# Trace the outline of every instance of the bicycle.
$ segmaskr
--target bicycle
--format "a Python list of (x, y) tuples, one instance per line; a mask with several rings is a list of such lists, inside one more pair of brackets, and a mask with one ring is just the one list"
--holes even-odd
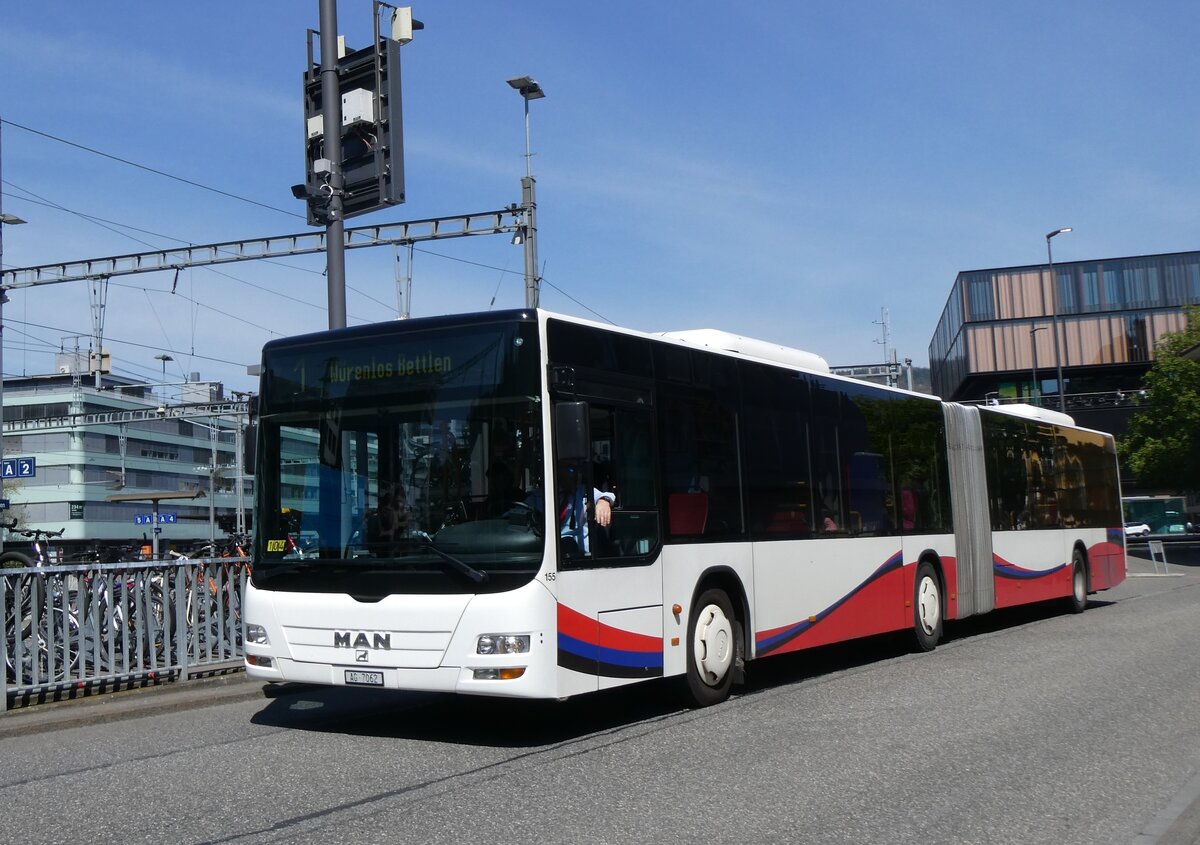
[(39, 529), (16, 530), (17, 521), (13, 521), (2, 526), (11, 532), (31, 539), (31, 545), (34, 553), (32, 557), (24, 552), (11, 550), (7, 551), (0, 556), (0, 567), (6, 568), (19, 567), (31, 567), (49, 565), (53, 565), (59, 562), (56, 555), (52, 553), (48, 540), (61, 537), (65, 533), (65, 528), (55, 532), (50, 532)]
[[(170, 555), (179, 563), (194, 566), (194, 571), (184, 576), (183, 615), (184, 623), (187, 627), (187, 655), (199, 662), (211, 662), (233, 658), (238, 654), (241, 641), (241, 598), (244, 580), (249, 577), (250, 568), (248, 562), (226, 564), (209, 557), (194, 560), (186, 554), (170, 551)], [(173, 582), (170, 592), (173, 607), (177, 593)], [(235, 552), (227, 551), (225, 557), (233, 557)], [(209, 550), (207, 545), (200, 550)]]
[[(22, 574), (12, 576), (12, 613), (4, 613), (8, 654), (5, 667), (11, 681), (36, 685), (79, 678), (81, 670), (89, 674), (106, 673), (123, 674), (168, 665), (170, 635), (162, 587), (162, 576), (140, 568), (132, 571), (108, 570), (99, 572)], [(0, 557), (4, 565), (38, 569), (58, 563), (59, 556), (48, 541), (63, 535), (64, 531), (16, 530), (14, 522), (4, 527), (31, 540), (31, 554), (15, 550)], [(85, 555), (85, 563), (103, 563), (98, 550)], [(117, 563), (121, 556), (111, 549), (104, 556)]]
[[(57, 573), (8, 573), (1, 575), (8, 583), (6, 602), (9, 606), (4, 608), (6, 651), (6, 673), (12, 682), (34, 684), (59, 682), (75, 676), (80, 668), (80, 654), (83, 650), (84, 640), (77, 613), (78, 578)], [(49, 545), (49, 540), (63, 535), (65, 528), (53, 533), (40, 529), (16, 530), (16, 520), (1, 526), (9, 531), (31, 539), (32, 556), (21, 551), (8, 551), (0, 556), (0, 569), (31, 569), (54, 565), (57, 561)]]
[(84, 642), (91, 650), (85, 650), (85, 658), (92, 667), (122, 674), (141, 669), (157, 669), (170, 664), (171, 626), (163, 584), (164, 572), (140, 566), (132, 569), (107, 569), (86, 575), (77, 608), (80, 620), (85, 629)]

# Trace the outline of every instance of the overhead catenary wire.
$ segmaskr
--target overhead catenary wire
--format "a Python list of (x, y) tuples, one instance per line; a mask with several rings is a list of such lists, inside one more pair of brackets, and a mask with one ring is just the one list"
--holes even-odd
[[(40, 130), (3, 118), (3, 123), (26, 132), (168, 179), (231, 199), (298, 218), (306, 218), (302, 214), (274, 206), (134, 161)], [(46, 200), (33, 192), (18, 186), (13, 186), (39, 200), (44, 204), (93, 223), (153, 249), (159, 248), (112, 227), (118, 227), (185, 244), (192, 243), (186, 239), (174, 238), (90, 215), (83, 214)], [(324, 306), (296, 298), (293, 293), (284, 294), (219, 271), (215, 268), (205, 267), (209, 270), (234, 281), (319, 310), (324, 310)], [(609, 323), (613, 322), (540, 274), (540, 283), (551, 288), (564, 297), (600, 320)], [(502, 268), (425, 249), (417, 248), (423, 253), (434, 257), (497, 271), (502, 275), (509, 273), (517, 274), (506, 267)], [(193, 295), (187, 298), (194, 304), (193, 319), (193, 354), (194, 349), (195, 321), (198, 317), (198, 308), (204, 307), (234, 319), (240, 319), (198, 301), (193, 287)], [(347, 284), (348, 289), (376, 304), (387, 307), (387, 303), (371, 294)], [(266, 259), (262, 259), (296, 270), (313, 273), (317, 271)], [(411, 303), (406, 302), (403, 311), (410, 312)], [(372, 321), (353, 314), (355, 320)], [(31, 202), (36, 200), (21, 197), (22, 201)], [(410, 244), (410, 257), (415, 247)], [(492, 303), (496, 300), (493, 294)]]
[[(112, 227), (131, 230), (187, 246), (195, 246), (194, 242), (174, 236), (159, 233), (77, 211), (54, 202), (8, 180), (2, 183), (38, 199), (34, 200), (22, 196), (14, 197), (20, 200), (55, 209), (77, 217), (154, 250), (162, 249), (159, 245), (144, 241)], [(323, 303), (312, 302), (296, 297), (294, 292), (282, 293), (214, 267), (203, 267), (209, 272), (230, 280), (293, 302), (305, 305), (323, 312), (327, 306)], [(322, 271), (273, 259), (257, 259), (264, 263), (318, 276), (324, 275)], [(387, 304), (356, 287), (348, 285), (349, 289), (381, 305)], [(354, 315), (354, 319), (366, 321), (362, 316)]]
[[(128, 340), (115, 337), (108, 337), (109, 342), (142, 349), (164, 351), (182, 355), (187, 353), (181, 350), (175, 349), (162, 350), (162, 346), (142, 343), (137, 341)], [(5, 323), (6, 330), (12, 325), (19, 325), (47, 330), (65, 334), (72, 334), (72, 330), (63, 327), (31, 322), (10, 322), (6, 316)], [(210, 362), (240, 367), (245, 367), (249, 363), (245, 361), (237, 361), (198, 354), (194, 357)]]
[[(154, 233), (124, 224), (112, 221), (104, 221), (103, 219), (72, 210), (46, 200), (35, 193), (5, 180), (5, 184), (9, 184), (41, 200), (45, 204), (71, 214), (77, 215), (83, 219), (96, 223), (104, 228), (110, 228), (105, 223), (130, 229), (177, 242), (183, 244), (193, 244), (185, 239)], [(496, 271), (505, 274), (522, 275), (515, 271), (493, 265), (449, 255), (413, 245), (412, 249), (418, 252), (435, 257), (468, 265)], [(76, 144), (56, 137), (46, 133), (16, 124), (10, 124), (19, 128), (59, 141), (70, 144), (95, 153), (147, 171), (175, 179), (179, 178), (147, 167)], [(603, 321), (611, 323), (612, 321), (550, 281), (543, 274), (540, 278), (541, 283), (547, 285), (577, 305)], [(200, 185), (189, 180), (179, 179), (181, 181), (211, 190), (217, 193), (257, 205), (265, 205), (256, 201), (232, 195), (226, 192)], [(379, 305), (391, 308), (388, 304), (377, 298), (351, 285), (347, 285), (347, 288)], [(283, 266), (316, 274), (323, 275), (320, 271), (313, 270), (309, 268), (302, 268), (269, 259), (262, 260)], [(147, 243), (138, 239), (126, 236), (137, 242), (157, 250), (157, 245)], [(252, 284), (229, 274), (219, 273), (231, 279), (247, 284)], [(322, 309), (326, 306), (312, 303), (305, 303)], [(214, 272), (220, 272), (213, 268), (204, 268)], [(299, 217), (304, 216), (288, 212), (284, 212)], [(356, 320), (365, 319), (355, 315)], [(5, 123), (12, 123), (6, 119)], [(270, 206), (263, 206), (269, 208), (275, 208)]]
[(19, 124), (7, 119), (0, 119), (4, 124), (126, 165), (206, 191), (262, 208), (295, 217), (304, 219), (305, 215), (273, 206), (192, 180), (182, 177), (71, 141), (49, 133)]
[[(4, 184), (37, 198), (39, 204), (54, 208), (93, 223), (117, 234), (121, 234), (138, 243), (156, 250), (160, 247), (111, 228), (113, 226), (129, 229), (186, 245), (195, 245), (192, 241), (151, 231), (77, 211), (45, 199), (34, 192), (13, 183), (9, 180), (4, 180)], [(446, 254), (418, 246), (414, 244), (411, 249), (426, 255), (479, 268), (493, 270), (502, 274), (523, 275), (515, 270)], [(204, 267), (209, 271), (243, 284), (322, 310), (326, 308), (325, 304), (312, 303), (296, 298), (291, 294), (282, 294), (211, 267)], [(540, 281), (604, 322), (613, 322), (565, 291), (542, 275)], [(267, 263), (317, 275), (324, 275), (323, 271), (302, 267), (272, 259), (260, 259)], [(352, 285), (347, 285), (348, 289), (384, 307), (392, 306)], [(371, 321), (358, 315), (353, 315), (356, 320)], [(27, 202), (36, 202), (25, 197), (16, 197)]]

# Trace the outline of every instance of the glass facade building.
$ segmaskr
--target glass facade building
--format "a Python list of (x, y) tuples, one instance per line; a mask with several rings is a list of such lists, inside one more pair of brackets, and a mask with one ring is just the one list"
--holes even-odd
[[(162, 386), (106, 376), (100, 390), (75, 373), (4, 379), (3, 453), (6, 459), (33, 458), (36, 470), (27, 477), (6, 477), (4, 487), (12, 508), (3, 513), (5, 522), (16, 518), (20, 528), (64, 533), (51, 545), (71, 553), (101, 546), (141, 546), (150, 542), (150, 533), (159, 528), (161, 547), (186, 550), (238, 524), (237, 510), (247, 511), (253, 495), (252, 479), (239, 477), (238, 432), (245, 418), (213, 415), (181, 416), (186, 410), (204, 404), (223, 405), (219, 383), (186, 384), (179, 393), (180, 405), (168, 401)], [(174, 515), (170, 522), (154, 527), (140, 519), (152, 511), (151, 499), (164, 493), (196, 492), (198, 497), (164, 501), (160, 511)], [(24, 551), (29, 541), (9, 530), (4, 549)]]
[(981, 400), (994, 397), (1001, 400), (1039, 402), (1057, 408), (1057, 367), (1061, 363), (1068, 412), (1114, 403), (1111, 399), (1139, 389), (1161, 335), (1186, 328), (1185, 306), (1200, 305), (1200, 251), (1098, 260), (1054, 263), (1052, 276), (1048, 264), (961, 272), (957, 276), (929, 347), (933, 393), (950, 400)]

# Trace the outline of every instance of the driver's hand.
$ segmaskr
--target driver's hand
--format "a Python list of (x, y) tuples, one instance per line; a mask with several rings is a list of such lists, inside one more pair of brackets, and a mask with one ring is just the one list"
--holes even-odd
[(610, 502), (607, 498), (602, 498), (595, 504), (595, 516), (597, 524), (603, 527), (607, 527), (610, 525), (612, 513), (612, 506)]

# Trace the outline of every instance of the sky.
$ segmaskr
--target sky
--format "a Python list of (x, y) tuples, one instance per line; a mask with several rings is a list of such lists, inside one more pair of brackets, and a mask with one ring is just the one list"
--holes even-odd
[[(896, 355), (926, 366), (930, 339), (958, 271), (1044, 262), (1046, 232), (1069, 225), (1075, 231), (1054, 239), (1055, 262), (1196, 250), (1200, 177), (1196, 154), (1199, 5), (1188, 2), (835, 2), (764, 0), (747, 5), (709, 2), (501, 3), (445, 0), (412, 7), (426, 28), (402, 49), (406, 203), (350, 219), (346, 225), (373, 225), (502, 209), (519, 201), (526, 162), (523, 102), (505, 80), (532, 75), (547, 93), (529, 106), (544, 308), (647, 331), (717, 328), (815, 352), (837, 366), (883, 361), (884, 313)], [(307, 61), (307, 31), (319, 27), (319, 0), (62, 2), (51, 4), (0, 0), (0, 208), (29, 224), (4, 227), (4, 269), (313, 231), (289, 188), (304, 178), (302, 77)], [(117, 374), (153, 381), (222, 380), (229, 391), (257, 389), (247, 372), (267, 340), (328, 327), (323, 255), (111, 278), (102, 331)], [(413, 254), (412, 317), (523, 306), (523, 250), (499, 235), (419, 244)], [(13, 290), (4, 311), (4, 376), (52, 373), (56, 350), (88, 347), (95, 328), (88, 281)], [(347, 312), (350, 325), (397, 318), (406, 254), (381, 247), (346, 252)], [(366, 0), (339, 0), (338, 29), (354, 49), (370, 42), (373, 6)]]

